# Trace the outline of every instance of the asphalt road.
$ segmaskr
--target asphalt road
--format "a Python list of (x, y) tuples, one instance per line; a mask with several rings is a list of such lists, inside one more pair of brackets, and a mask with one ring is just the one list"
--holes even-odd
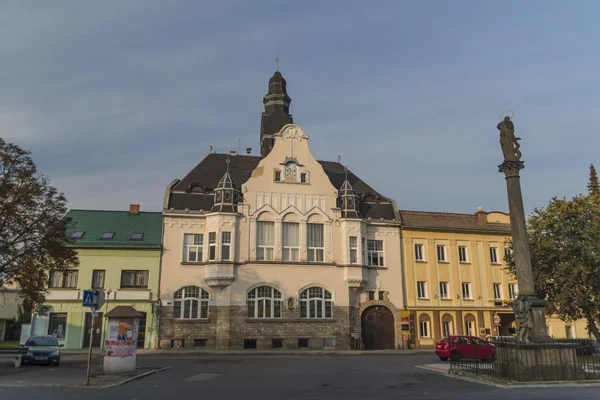
[(538, 399), (600, 399), (600, 388), (567, 388), (505, 389), (491, 387), (448, 377), (436, 372), (421, 369), (414, 366), (440, 362), (433, 356), (421, 355), (311, 356), (231, 356), (227, 355), (179, 356), (175, 358), (168, 355), (149, 355), (138, 358), (138, 365), (145, 367), (171, 366), (170, 369), (118, 387), (108, 389), (66, 388), (0, 388), (0, 399), (18, 400), (37, 399), (75, 400), (116, 399), (141, 400), (149, 399), (178, 400), (205, 398), (223, 400), (251, 400), (332, 399), (355, 400), (414, 398), (433, 399)]

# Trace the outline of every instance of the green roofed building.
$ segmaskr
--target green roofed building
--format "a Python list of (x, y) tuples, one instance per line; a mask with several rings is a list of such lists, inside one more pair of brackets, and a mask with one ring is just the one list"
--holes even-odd
[[(66, 349), (80, 349), (89, 346), (91, 329), (93, 333), (91, 340), (93, 347), (100, 347), (103, 342), (105, 323), (104, 314), (118, 305), (132, 306), (145, 316), (140, 321), (138, 336), (138, 348), (153, 348), (156, 341), (156, 318), (154, 312), (158, 297), (161, 250), (161, 212), (139, 212), (139, 205), (131, 205), (129, 211), (71, 210), (65, 216), (71, 220), (68, 233), (74, 240), (80, 262), (78, 269), (50, 272), (46, 305), (50, 310), (43, 315), (36, 315), (32, 329), (34, 334), (50, 334), (56, 336)], [(91, 310), (82, 306), (82, 296), (85, 289), (95, 289), (104, 300), (92, 325)]]

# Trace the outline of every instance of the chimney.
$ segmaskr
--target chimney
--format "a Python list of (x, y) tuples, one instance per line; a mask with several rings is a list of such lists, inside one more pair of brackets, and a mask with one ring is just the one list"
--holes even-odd
[(476, 214), (478, 218), (478, 223), (482, 225), (484, 225), (488, 223), (487, 218), (487, 214), (483, 209), (482, 207), (478, 207), (477, 213)]
[(230, 156), (236, 156), (237, 154), (237, 152), (233, 150), (230, 151)]
[(129, 211), (131, 215), (135, 215), (139, 214), (140, 206), (139, 204), (130, 204), (130, 209)]

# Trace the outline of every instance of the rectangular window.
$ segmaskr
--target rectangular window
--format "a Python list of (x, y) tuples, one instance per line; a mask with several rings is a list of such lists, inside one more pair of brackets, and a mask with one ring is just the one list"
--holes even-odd
[(420, 324), (420, 337), (425, 338), (429, 338), (429, 321), (420, 321), (419, 326)]
[(92, 287), (94, 289), (104, 288), (105, 280), (105, 270), (93, 270)]
[(384, 266), (384, 261), (383, 240), (367, 240), (368, 254), (368, 266)]
[(378, 294), (378, 299), (381, 301), (385, 300), (384, 299), (384, 293), (383, 291), (379, 291)]
[(507, 261), (507, 260), (512, 259), (512, 254), (513, 256), (512, 250), (509, 248), (505, 248), (504, 251), (504, 261), (506, 265)]
[(471, 336), (473, 336), (474, 330), (474, 326), (473, 321), (469, 321), (471, 320), (465, 322), (465, 331), (466, 335)]
[(448, 282), (441, 282), (439, 283), (440, 291), (440, 298), (443, 299), (449, 299)]
[(207, 339), (194, 339), (193, 346), (196, 347), (207, 347)]
[(183, 260), (185, 262), (199, 262), (203, 261), (203, 234), (184, 234)]
[(447, 337), (451, 335), (451, 330), (450, 321), (442, 321), (443, 335), (445, 337)]
[(274, 245), (274, 222), (259, 221), (257, 224), (257, 260), (262, 261), (273, 261)]
[(501, 284), (497, 283), (495, 283), (493, 284), (494, 294), (494, 299), (497, 300), (502, 300), (502, 291)]
[(78, 270), (68, 270), (64, 271), (51, 271), (50, 274), (49, 284), (49, 288), (77, 288), (78, 284)]
[(221, 260), (225, 261), (230, 260), (231, 238), (231, 232), (222, 232), (221, 253)]
[(281, 171), (275, 171), (274, 178), (275, 181), (281, 181)]
[(462, 263), (466, 263), (468, 262), (467, 253), (467, 247), (465, 246), (458, 246), (459, 262)]
[(471, 284), (468, 282), (463, 282), (462, 285), (462, 295), (463, 299), (472, 299), (471, 294)]
[(283, 242), (282, 255), (283, 261), (299, 261), (299, 223), (288, 223), (284, 222), (282, 225), (283, 237)]
[(418, 298), (422, 299), (426, 299), (427, 298), (426, 283), (427, 282), (417, 282), (418, 296)]
[(121, 278), (121, 288), (147, 288), (148, 284), (149, 270), (123, 270)]
[(307, 181), (306, 176), (307, 178), (307, 174), (305, 173), (301, 173), (301, 181), (302, 183), (306, 183)]
[(437, 259), (439, 262), (443, 262), (447, 261), (446, 256), (445, 246), (443, 245), (438, 245), (436, 246), (437, 250)]
[(213, 261), (216, 260), (216, 232), (209, 232), (209, 261)]
[(309, 339), (307, 338), (299, 338), (298, 341), (298, 348), (308, 348), (309, 346)]
[(257, 339), (244, 339), (244, 349), (256, 349), (257, 347)]
[(375, 292), (373, 291), (369, 291), (368, 294), (369, 300), (374, 300), (375, 298)]
[(509, 299), (512, 300), (516, 299), (516, 285), (514, 284), (508, 284)]
[(415, 261), (424, 261), (424, 257), (423, 246), (422, 244), (415, 244), (414, 248), (415, 250)]
[(490, 260), (492, 264), (498, 264), (498, 257), (497, 248), (495, 247), (490, 247), (489, 252), (490, 250)]
[(66, 331), (67, 313), (51, 313), (49, 319), (48, 330), (48, 334), (58, 339), (64, 339)]
[(313, 224), (309, 223), (307, 226), (307, 232), (308, 262), (324, 262), (324, 228), (323, 224)]
[(279, 339), (271, 339), (272, 341), (272, 348), (274, 349), (279, 348), (283, 348), (283, 339), (277, 338)]
[(356, 236), (350, 236), (349, 239), (349, 258), (350, 264), (357, 264), (358, 262), (358, 255), (357, 251), (358, 251), (357, 245), (358, 241)]

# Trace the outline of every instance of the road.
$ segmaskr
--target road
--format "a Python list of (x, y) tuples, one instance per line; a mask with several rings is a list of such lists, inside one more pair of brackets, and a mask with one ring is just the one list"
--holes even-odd
[(143, 400), (147, 399), (176, 400), (196, 399), (233, 400), (289, 400), (302, 399), (321, 400), (332, 399), (355, 400), (415, 398), (432, 399), (507, 399), (595, 399), (599, 398), (600, 388), (571, 388), (501, 389), (447, 377), (442, 374), (414, 367), (418, 365), (440, 362), (434, 356), (426, 355), (301, 356), (267, 356), (193, 355), (175, 357), (168, 355), (141, 355), (138, 360), (138, 366), (149, 367), (171, 366), (168, 370), (111, 389), (41, 388), (0, 388), (0, 399), (19, 400), (35, 399), (54, 400), (79, 400), (112, 399)]

